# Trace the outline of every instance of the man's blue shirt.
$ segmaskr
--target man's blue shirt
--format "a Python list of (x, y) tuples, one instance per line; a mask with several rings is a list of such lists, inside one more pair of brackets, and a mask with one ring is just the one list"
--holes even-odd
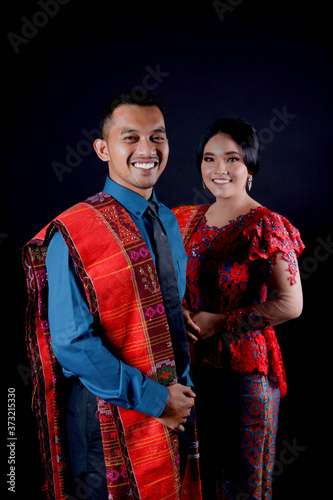
[[(46, 261), (49, 289), (49, 318), (52, 348), (67, 377), (76, 376), (95, 395), (106, 401), (128, 409), (134, 409), (155, 417), (161, 414), (165, 406), (168, 394), (167, 388), (142, 375), (140, 371), (126, 364), (114, 356), (103, 344), (94, 327), (93, 319), (78, 280), (77, 272), (72, 272), (71, 258), (61, 233), (56, 232), (49, 245)], [(114, 182), (108, 176), (103, 191), (115, 198), (127, 211), (140, 232), (154, 259), (155, 258), (150, 239), (152, 233), (151, 226), (144, 214), (149, 202), (136, 193)], [(160, 217), (170, 241), (181, 300), (185, 294), (186, 255), (176, 218), (169, 209), (157, 201), (154, 190), (151, 201), (158, 203)], [(188, 374), (189, 366), (184, 375), (187, 379), (187, 385), (192, 385)]]

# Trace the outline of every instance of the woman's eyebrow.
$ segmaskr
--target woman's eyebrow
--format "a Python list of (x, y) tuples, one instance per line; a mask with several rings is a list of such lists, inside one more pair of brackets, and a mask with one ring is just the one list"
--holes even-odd
[(235, 151), (229, 151), (231, 152), (227, 152), (224, 154), (228, 155), (237, 154), (235, 155), (241, 156), (241, 154), (239, 152)]
[[(227, 155), (231, 155), (235, 154), (241, 157), (241, 154), (239, 152), (235, 151), (231, 151), (223, 153), (223, 154)], [(208, 151), (204, 153), (204, 155), (208, 155), (215, 156), (215, 153), (211, 152), (208, 152)]]

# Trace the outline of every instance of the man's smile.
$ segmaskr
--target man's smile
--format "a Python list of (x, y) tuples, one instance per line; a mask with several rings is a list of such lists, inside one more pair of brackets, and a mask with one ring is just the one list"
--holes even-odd
[(149, 170), (154, 168), (154, 167), (158, 166), (159, 162), (157, 161), (152, 161), (148, 162), (131, 162), (131, 166), (132, 165), (136, 168), (145, 170)]

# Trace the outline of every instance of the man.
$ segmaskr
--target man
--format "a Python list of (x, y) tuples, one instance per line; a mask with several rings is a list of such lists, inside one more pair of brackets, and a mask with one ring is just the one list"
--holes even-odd
[[(187, 472), (181, 493), (177, 432), (182, 433), (194, 403), (194, 394), (189, 376), (189, 358), (183, 325), (173, 327), (175, 296), (178, 307), (185, 290), (186, 258), (178, 225), (171, 211), (157, 201), (153, 187), (166, 166), (169, 151), (162, 108), (155, 95), (149, 94), (139, 102), (127, 91), (112, 99), (105, 105), (102, 116), (102, 138), (95, 141), (94, 146), (98, 157), (107, 163), (109, 173), (103, 191), (61, 214), (26, 246), (24, 256), (30, 299), (27, 316), (27, 337), (36, 391), (36, 405), (40, 420), (40, 436), (46, 473), (46, 485), (53, 498), (116, 499), (131, 497), (144, 499), (159, 498), (200, 498), (199, 481), (189, 484)], [(170, 307), (164, 284), (159, 278), (162, 274), (156, 231), (156, 219), (162, 223), (162, 232), (171, 245), (171, 274), (175, 272), (177, 293), (172, 292)], [(74, 484), (73, 497), (68, 485), (68, 447)], [(66, 405), (66, 379), (71, 381), (69, 401)], [(68, 430), (68, 446), (64, 430), (65, 422)], [(181, 444), (181, 466), (187, 461), (183, 458)]]

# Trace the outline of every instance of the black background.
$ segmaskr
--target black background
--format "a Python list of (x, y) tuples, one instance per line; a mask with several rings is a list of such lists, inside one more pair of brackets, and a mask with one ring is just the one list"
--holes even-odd
[[(107, 166), (97, 159), (86, 136), (88, 132), (96, 136), (101, 106), (110, 96), (123, 90), (144, 88), (157, 93), (165, 108), (170, 151), (168, 166), (156, 188), (159, 199), (168, 206), (213, 201), (203, 190), (194, 162), (196, 146), (205, 127), (215, 119), (226, 116), (241, 116), (253, 122), (262, 140), (261, 169), (254, 181), (253, 197), (262, 204), (286, 216), (301, 232), (306, 248), (300, 259), (304, 293), (304, 312), (300, 318), (276, 328), (284, 357), (288, 381), (288, 394), (281, 404), (274, 489), (274, 499), (321, 499), (331, 496), (330, 478), (325, 467), (330, 450), (330, 392), (328, 388), (332, 328), (331, 283), (332, 273), (332, 144), (332, 44), (329, 3), (234, 0), (215, 2), (111, 2), (70, 0), (51, 15), (44, 12), (40, 1), (15, 1), (8, 7), (2, 21), (2, 127), (1, 210), (0, 245), (2, 269), (2, 366), (5, 394), (9, 386), (16, 390), (16, 493), (6, 492), (9, 498), (22, 498), (24, 493), (37, 500), (44, 498), (41, 492), (42, 481), (36, 419), (30, 408), (32, 389), (24, 340), (25, 281), (21, 265), (21, 249), (24, 243), (61, 211), (102, 189)], [(56, 175), (54, 162), (66, 166), (66, 172)], [(8, 473), (8, 449), (3, 441), (6, 464), (2, 476)], [(282, 114), (285, 121), (273, 118)]]

